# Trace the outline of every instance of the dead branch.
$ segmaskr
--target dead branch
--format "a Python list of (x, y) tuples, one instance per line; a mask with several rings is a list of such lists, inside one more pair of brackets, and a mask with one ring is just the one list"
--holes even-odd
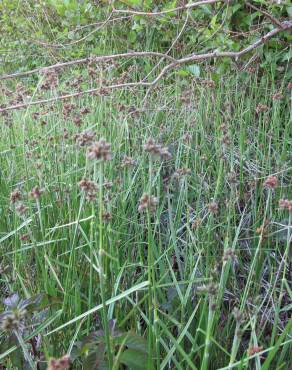
[(254, 10), (258, 11), (259, 12), (269, 19), (270, 19), (273, 24), (279, 27), (281, 27), (281, 22), (274, 17), (273, 16), (273, 15), (266, 11), (257, 7), (249, 2), (247, 2), (244, 4)]
[(197, 2), (188, 4), (171, 9), (169, 9), (157, 12), (148, 12), (136, 11), (128, 9), (119, 9), (113, 8), (113, 13), (127, 14), (145, 16), (157, 16), (164, 15), (170, 13), (177, 12), (181, 10), (185, 10), (194, 8), (203, 5), (212, 4), (220, 2), (224, 2), (224, 0), (203, 0)]
[(1, 108), (0, 113), (3, 112), (17, 109), (35, 105), (44, 104), (60, 100), (64, 100), (81, 96), (87, 94), (100, 93), (111, 89), (139, 87), (143, 86), (152, 87), (158, 83), (169, 71), (174, 69), (179, 66), (190, 62), (206, 60), (216, 58), (222, 58), (227, 57), (237, 59), (262, 45), (275, 35), (284, 30), (289, 30), (292, 26), (292, 20), (290, 21), (285, 21), (281, 23), (281, 27), (276, 28), (263, 36), (259, 40), (238, 52), (217, 52), (217, 51), (201, 54), (195, 54), (179, 59), (175, 59), (164, 54), (147, 52), (122, 54), (117, 54), (112, 56), (97, 57), (98, 60), (107, 60), (120, 57), (141, 56), (158, 55), (171, 60), (172, 62), (163, 68), (156, 78), (150, 82), (146, 82), (142, 81), (103, 86), (96, 88), (74, 93), (36, 101), (19, 104)]
[(49, 66), (37, 68), (29, 71), (23, 72), (19, 72), (7, 75), (1, 76), (0, 80), (4, 80), (11, 79), (19, 77), (25, 77), (31, 75), (35, 73), (45, 72), (49, 70), (55, 69), (59, 69), (70, 66), (75, 65), (88, 63), (93, 62), (98, 63), (104, 61), (108, 61), (122, 58), (141, 57), (156, 57), (165, 58), (171, 61), (175, 61), (175, 58), (172, 57), (163, 53), (155, 52), (150, 52), (144, 51), (142, 52), (133, 52), (117, 54), (102, 56), (83, 58), (67, 62), (54, 64)]

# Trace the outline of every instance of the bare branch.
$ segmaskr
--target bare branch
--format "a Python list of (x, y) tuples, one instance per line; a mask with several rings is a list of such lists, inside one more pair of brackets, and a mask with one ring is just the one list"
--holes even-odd
[(244, 4), (252, 9), (257, 11), (261, 13), (269, 19), (270, 19), (273, 24), (279, 27), (282, 27), (281, 22), (278, 20), (272, 15), (268, 12), (264, 10), (260, 9), (254, 5), (248, 2), (247, 2)]
[(175, 58), (172, 57), (163, 53), (142, 51), (143, 52), (133, 52), (117, 54), (102, 56), (83, 58), (67, 62), (54, 64), (49, 66), (38, 68), (28, 71), (24, 72), (20, 72), (2, 76), (1, 75), (0, 80), (5, 80), (20, 77), (25, 77), (33, 74), (42, 72), (54, 69), (58, 69), (73, 65), (82, 64), (93, 62), (97, 62), (96, 63), (104, 61), (108, 61), (122, 58), (143, 57), (156, 57), (165, 58), (171, 61), (175, 61)]
[(128, 9), (113, 9), (113, 13), (128, 14), (134, 15), (149, 16), (158, 16), (179, 11), (194, 8), (203, 5), (212, 4), (220, 2), (224, 2), (224, 0), (203, 0), (197, 2), (188, 4), (171, 9), (169, 9), (157, 12), (148, 12), (136, 11)]
[(249, 52), (257, 48), (279, 33), (284, 30), (288, 30), (292, 28), (292, 20), (288, 20), (290, 21), (285, 21), (281, 22), (281, 27), (276, 28), (269, 32), (263, 36), (258, 40), (252, 44), (238, 52), (215, 52), (203, 54), (193, 54), (187, 57), (178, 60), (177, 63), (181, 64), (186, 63), (197, 60), (206, 60), (204, 59), (227, 57), (234, 58), (236, 59)]
[[(172, 60), (172, 62), (163, 68), (156, 78), (150, 82), (146, 82), (142, 81), (119, 84), (101, 87), (65, 95), (54, 97), (54, 98), (39, 100), (32, 102), (24, 103), (6, 107), (0, 109), (0, 113), (3, 112), (35, 105), (42, 104), (78, 97), (86, 94), (99, 93), (103, 90), (107, 91), (112, 89), (125, 88), (139, 87), (141, 86), (152, 87), (158, 83), (169, 71), (174, 69), (179, 66), (193, 61), (204, 60), (227, 57), (236, 59), (246, 54), (262, 45), (275, 35), (282, 31), (292, 28), (292, 20), (290, 21), (285, 21), (281, 23), (281, 27), (275, 29), (267, 33), (254, 43), (238, 52), (219, 52), (215, 51), (210, 53), (198, 54), (194, 54), (177, 60), (163, 54), (162, 55), (164, 57)], [(127, 57), (132, 56), (149, 56), (148, 52), (135, 53), (121, 54), (119, 56)], [(101, 60), (106, 60), (110, 59), (109, 55), (104, 57), (97, 57)], [(112, 57), (118, 58), (118, 54), (117, 54)], [(155, 53), (155, 55), (161, 55), (160, 53)]]

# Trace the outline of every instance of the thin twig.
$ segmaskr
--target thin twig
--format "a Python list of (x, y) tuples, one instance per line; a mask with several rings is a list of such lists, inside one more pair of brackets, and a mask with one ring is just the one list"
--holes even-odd
[(113, 89), (124, 88), (138, 87), (142, 86), (151, 87), (157, 84), (167, 72), (174, 69), (178, 66), (191, 62), (217, 58), (221, 58), (228, 57), (237, 59), (242, 56), (257, 48), (282, 31), (292, 28), (292, 21), (285, 21), (281, 23), (281, 27), (277, 28), (267, 33), (254, 43), (243, 49), (237, 52), (228, 51), (224, 52), (219, 52), (215, 51), (210, 53), (198, 54), (191, 54), (191, 55), (177, 60), (167, 55), (158, 53), (142, 52), (122, 54), (118, 54), (111, 56), (97, 57), (98, 60), (109, 60), (114, 58), (118, 58), (118, 56), (126, 57), (137, 56), (147, 56), (151, 54), (159, 55), (172, 60), (172, 63), (165, 66), (154, 80), (150, 82), (145, 82), (143, 81), (117, 84), (95, 88), (74, 93), (41, 100), (4, 107), (0, 109), (0, 113), (7, 111), (35, 105), (48, 103), (72, 98), (82, 96), (82, 95), (96, 93)]
[(188, 4), (171, 9), (155, 12), (150, 12), (136, 11), (128, 9), (113, 9), (113, 13), (117, 13), (128, 14), (146, 16), (157, 16), (164, 15), (170, 13), (177, 12), (181, 10), (191, 9), (202, 5), (213, 4), (218, 2), (222, 2), (222, 0), (203, 0), (197, 2)]
[(74, 44), (78, 43), (84, 39), (88, 37), (93, 33), (94, 33), (104, 26), (109, 23), (113, 23), (117, 21), (125, 20), (127, 19), (128, 20), (132, 18), (134, 16), (131, 15), (127, 16), (123, 16), (110, 19), (109, 18), (104, 21), (100, 22), (97, 22), (78, 27), (74, 30), (71, 32), (75, 32), (87, 28), (95, 26), (98, 27), (82, 38), (67, 44), (57, 44), (47, 43), (39, 40), (31, 39), (29, 40), (32, 42), (43, 47), (49, 48), (53, 48), (57, 49), (66, 48)]
[[(172, 43), (168, 50), (166, 51), (165, 55), (169, 55), (171, 51), (174, 47), (175, 45), (181, 37), (187, 25), (189, 18), (189, 12), (187, 12), (186, 18), (184, 23), (180, 31), (175, 39)], [(158, 67), (164, 60), (166, 58), (162, 57), (159, 61), (144, 78), (143, 81), (147, 80), (147, 79)]]
[(271, 20), (271, 21), (273, 24), (279, 26), (277, 27), (282, 27), (282, 25), (280, 21), (276, 19), (273, 15), (268, 12), (257, 7), (249, 2), (247, 2), (244, 4), (252, 9), (257, 11), (261, 13), (266, 17)]
[(1, 76), (0, 80), (5, 80), (20, 77), (25, 77), (35, 73), (39, 73), (53, 69), (58, 69), (74, 65), (87, 63), (92, 62), (96, 62), (96, 63), (104, 61), (108, 61), (116, 59), (124, 58), (139, 57), (162, 57), (166, 58), (171, 61), (175, 61), (175, 58), (168, 56), (163, 53), (142, 51), (143, 52), (133, 52), (117, 54), (110, 55), (104, 56), (95, 56), (69, 61), (70, 62), (59, 63), (52, 65), (38, 68), (24, 72), (19, 72), (7, 75)]

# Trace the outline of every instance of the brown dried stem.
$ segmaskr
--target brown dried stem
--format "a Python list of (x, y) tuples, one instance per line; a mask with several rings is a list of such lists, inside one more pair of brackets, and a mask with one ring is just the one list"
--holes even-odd
[(224, 0), (203, 0), (201, 1), (200, 1), (188, 4), (171, 9), (155, 12), (148, 12), (138, 11), (127, 9), (113, 9), (113, 13), (127, 14), (145, 16), (159, 16), (164, 15), (170, 13), (177, 12), (183, 10), (191, 9), (202, 5), (212, 4), (220, 2), (224, 2)]

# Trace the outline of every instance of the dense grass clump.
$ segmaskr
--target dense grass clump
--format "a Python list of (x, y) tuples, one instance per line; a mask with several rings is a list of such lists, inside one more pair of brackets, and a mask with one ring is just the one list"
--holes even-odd
[[(15, 111), (1, 117), (0, 160), (0, 194), (1, 292), (5, 300), (3, 306), (0, 362), (8, 368), (65, 369), (70, 365), (75, 369), (265, 369), (288, 369), (291, 364), (292, 302), (291, 279), (291, 226), (292, 222), (291, 153), (292, 131), (289, 102), (291, 91), (285, 78), (277, 84), (272, 76), (242, 73), (226, 79), (215, 88), (190, 81), (188, 88), (178, 80), (155, 91), (141, 104), (144, 95), (139, 91), (119, 91)], [(54, 95), (59, 81), (54, 77), (46, 88), (48, 96)], [(18, 85), (18, 94), (23, 93), (24, 85)]]

